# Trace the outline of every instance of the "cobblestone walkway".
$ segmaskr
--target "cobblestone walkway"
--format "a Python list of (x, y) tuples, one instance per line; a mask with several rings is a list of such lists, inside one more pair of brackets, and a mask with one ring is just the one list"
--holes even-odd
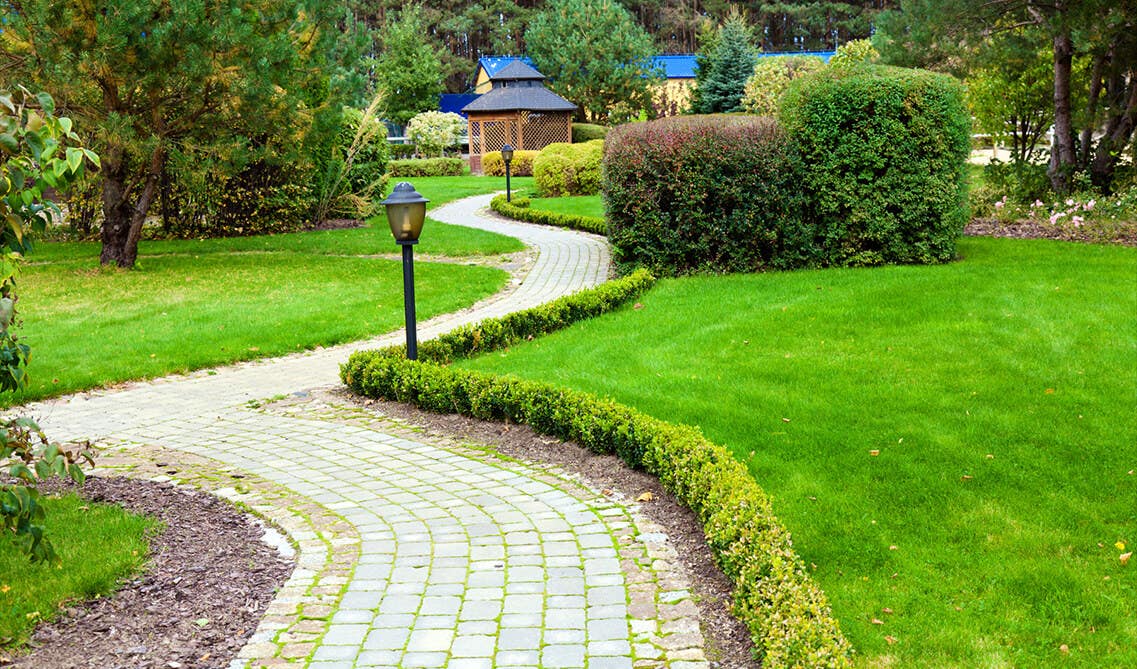
[[(469, 451), (395, 436), (375, 426), (324, 413), (284, 415), (261, 408), (269, 399), (338, 385), (338, 366), (352, 351), (402, 342), (401, 331), (375, 340), (41, 403), (29, 408), (55, 440), (90, 439), (110, 449), (119, 464), (136, 460), (143, 476), (158, 473), (141, 466), (153, 452), (184, 454), (184, 462), (232, 476), (202, 486), (250, 505), (284, 529), (299, 546), (299, 566), (233, 667), (307, 666), (328, 669), (364, 667), (448, 667), (454, 669), (525, 667), (706, 667), (692, 601), (680, 578), (668, 572), (666, 537), (638, 522), (634, 510), (532, 467)], [(419, 326), (423, 340), (462, 324), (532, 306), (604, 281), (610, 260), (604, 239), (589, 235), (504, 221), (479, 214), (489, 196), (465, 199), (430, 212), (435, 219), (515, 235), (539, 253), (516, 290)], [(203, 484), (179, 473), (180, 481)]]

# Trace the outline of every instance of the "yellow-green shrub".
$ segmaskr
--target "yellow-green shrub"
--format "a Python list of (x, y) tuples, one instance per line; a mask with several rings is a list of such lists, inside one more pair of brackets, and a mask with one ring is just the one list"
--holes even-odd
[(604, 140), (594, 140), (578, 144), (556, 143), (548, 145), (540, 151), (533, 164), (533, 173), (538, 189), (544, 196), (551, 197), (574, 195), (596, 195), (600, 190)]
[[(510, 173), (514, 176), (533, 176), (533, 162), (538, 152), (530, 150), (515, 150), (513, 159), (511, 160)], [(482, 155), (482, 172), (488, 176), (505, 176), (505, 164), (500, 151), (492, 151)]]

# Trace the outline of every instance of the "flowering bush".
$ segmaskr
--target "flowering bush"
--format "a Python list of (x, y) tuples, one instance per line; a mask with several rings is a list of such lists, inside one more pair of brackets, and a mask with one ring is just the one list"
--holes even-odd
[(409, 141), (413, 143), (420, 154), (442, 156), (445, 149), (456, 144), (466, 127), (466, 120), (456, 113), (429, 111), (418, 114), (411, 119), (406, 128), (406, 135)]

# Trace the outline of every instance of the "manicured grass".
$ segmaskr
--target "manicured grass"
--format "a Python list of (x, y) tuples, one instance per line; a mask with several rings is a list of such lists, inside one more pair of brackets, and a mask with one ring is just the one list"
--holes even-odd
[(795, 534), (795, 545), (826, 592), (863, 666), (1137, 666), (1137, 571), (1118, 560), (1137, 540), (1137, 268), (1137, 249), (1039, 241), (963, 239), (960, 262), (935, 267), (894, 267), (665, 280), (633, 307), (463, 366), (545, 380), (607, 395), (666, 420), (699, 425), (709, 437), (729, 447), (774, 497), (777, 513)]
[(564, 214), (593, 217), (603, 219), (605, 215), (603, 203), (601, 196), (579, 196), (548, 198), (532, 198), (530, 202), (530, 208), (545, 210)]
[(44, 498), (47, 515), (44, 523), (46, 531), (62, 561), (62, 568), (47, 564), (31, 564), (25, 554), (6, 536), (0, 543), (0, 646), (18, 646), (24, 642), (38, 620), (54, 618), (61, 604), (67, 601), (88, 598), (112, 591), (119, 580), (140, 569), (148, 550), (143, 534), (156, 524), (152, 520), (125, 512), (120, 506), (86, 502), (73, 493), (58, 498)]
[[(397, 329), (403, 322), (402, 270), (400, 261), (364, 257), (277, 252), (150, 256), (143, 258), (142, 269), (131, 271), (101, 270), (90, 259), (26, 266), (21, 275), (22, 339), (33, 347), (29, 388), (0, 400), (15, 403), (130, 379), (145, 378), (360, 339)], [(416, 262), (416, 302), (419, 321), (465, 307), (501, 288), (508, 274), (492, 268)]]
[[(158, 255), (282, 251), (332, 255), (399, 254), (399, 249), (392, 239), (385, 215), (380, 214), (369, 221), (367, 227), (340, 230), (318, 231), (260, 236), (194, 240), (144, 241), (139, 245), (144, 267), (147, 257)], [(519, 251), (524, 247), (519, 241), (511, 237), (460, 226), (451, 226), (428, 218), (416, 253), (457, 257), (500, 254)], [(428, 210), (459, 198), (504, 190), (504, 181), (498, 177), (419, 177), (410, 180), (417, 190), (430, 200)], [(38, 243), (29, 261), (36, 263), (65, 259), (97, 258), (101, 247), (97, 242)], [(533, 178), (521, 178), (531, 183)]]
[[(98, 268), (98, 243), (40, 243), (19, 278), (22, 326), (16, 333), (33, 348), (29, 388), (0, 398), (4, 406), (133, 379), (151, 377), (356, 340), (398, 329), (403, 321), (401, 261), (376, 257), (400, 254), (383, 215), (364, 228), (239, 238), (142, 242), (138, 269), (131, 271)], [(508, 275), (500, 270), (457, 264), (420, 262), (416, 262), (416, 297), (419, 321), (464, 307), (500, 289)], [(509, 253), (523, 248), (514, 238), (428, 220), (416, 256), (464, 256)], [(500, 179), (467, 176), (411, 179), (433, 206), (474, 194), (494, 192), (502, 186)]]

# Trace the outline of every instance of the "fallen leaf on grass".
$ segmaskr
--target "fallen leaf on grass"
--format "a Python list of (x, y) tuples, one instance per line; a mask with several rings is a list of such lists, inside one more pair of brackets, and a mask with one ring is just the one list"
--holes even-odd
[(890, 545), (889, 548), (890, 551), (893, 551), (898, 550), (898, 546), (896, 545)]
[(633, 309), (636, 310), (640, 310), (644, 308), (644, 304), (638, 302), (634, 304)]
[(874, 457), (879, 456), (880, 452), (879, 450), (875, 449), (869, 451), (870, 456)]
[(970, 475), (965, 475), (961, 476), (961, 481), (968, 481), (973, 479), (974, 478)]
[(654, 495), (650, 492), (645, 492), (636, 498), (636, 502), (650, 502), (655, 499)]
[(1122, 566), (1126, 566), (1130, 560), (1133, 553), (1131, 552), (1126, 552), (1119, 556), (1120, 563)]
[(882, 612), (886, 614), (892, 614), (893, 610), (887, 607), (886, 607), (882, 609)]
[(1064, 654), (1068, 654), (1070, 651), (1069, 646), (1066, 644), (1062, 644), (1059, 648), (1060, 652)]
[(876, 618), (871, 619), (871, 624), (878, 625), (882, 625), (885, 623), (881, 620)]
[(894, 636), (890, 635), (886, 635), (884, 638), (889, 645), (891, 645), (895, 644), (897, 640)]

